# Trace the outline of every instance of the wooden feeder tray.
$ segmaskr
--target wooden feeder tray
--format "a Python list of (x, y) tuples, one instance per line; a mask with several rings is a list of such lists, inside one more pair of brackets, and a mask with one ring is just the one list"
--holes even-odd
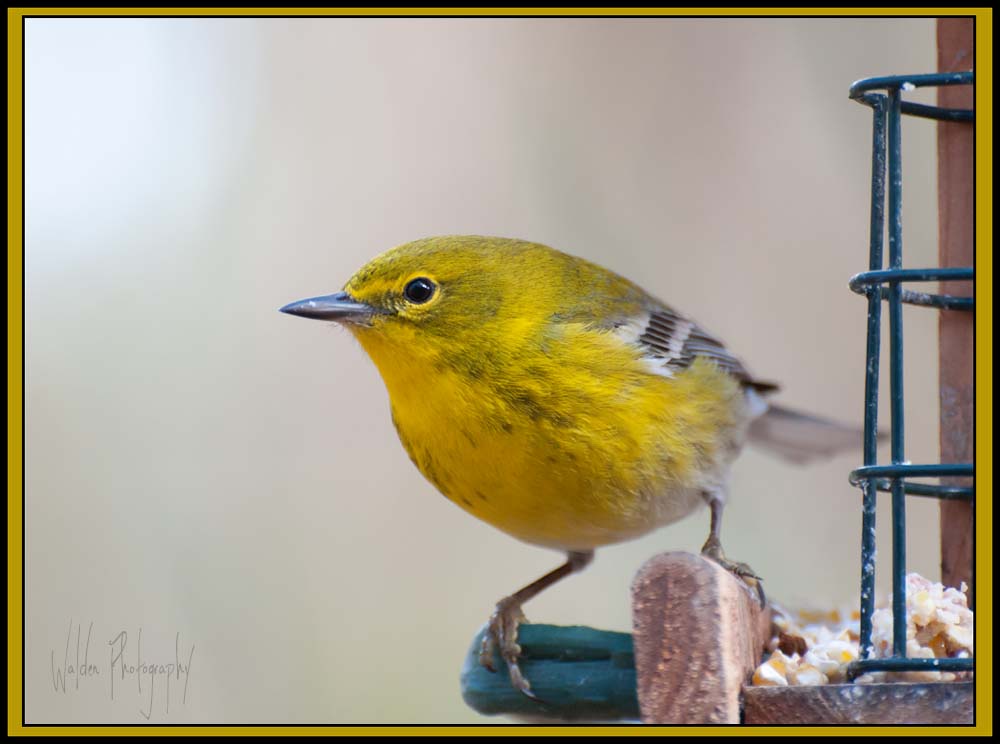
[(974, 724), (974, 686), (973, 682), (848, 684), (777, 687), (752, 686), (748, 683), (772, 634), (770, 609), (760, 607), (756, 594), (741, 581), (708, 559), (681, 551), (656, 555), (640, 569), (633, 584), (633, 635), (575, 626), (525, 625), (521, 627), (522, 667), (540, 701), (531, 700), (512, 687), (501, 659), (495, 656), (496, 674), (480, 666), (478, 656), (482, 630), (471, 643), (462, 674), (462, 696), (471, 707), (484, 714), (506, 714), (534, 720), (603, 722), (626, 721), (659, 724), (841, 725), (846, 724)]

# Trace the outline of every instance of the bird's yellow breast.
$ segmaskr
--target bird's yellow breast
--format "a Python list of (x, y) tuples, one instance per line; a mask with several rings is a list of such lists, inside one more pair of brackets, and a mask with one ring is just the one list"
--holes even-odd
[(684, 516), (702, 504), (698, 488), (729, 458), (744, 406), (739, 383), (703, 359), (672, 377), (654, 374), (638, 349), (611, 332), (576, 323), (562, 323), (539, 336), (527, 327), (520, 330), (529, 341), (499, 348), (487, 364), (422, 344), (416, 329), (409, 344), (364, 328), (354, 331), (380, 371), (388, 390), (394, 422), (404, 447), (423, 475), (451, 500), (484, 521), (526, 542), (563, 549), (584, 550), (634, 537)]

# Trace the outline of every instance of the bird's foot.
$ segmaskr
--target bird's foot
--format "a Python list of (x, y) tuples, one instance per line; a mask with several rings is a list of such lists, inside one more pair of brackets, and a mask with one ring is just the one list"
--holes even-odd
[(727, 559), (723, 552), (721, 544), (718, 540), (710, 537), (701, 550), (702, 555), (712, 560), (728, 571), (736, 576), (756, 592), (761, 608), (765, 608), (767, 603), (762, 583), (762, 578), (756, 574), (748, 564)]
[(538, 700), (537, 696), (532, 692), (530, 684), (521, 672), (518, 661), (521, 653), (521, 648), (517, 642), (519, 625), (526, 620), (520, 604), (514, 597), (507, 597), (498, 602), (492, 615), (482, 641), (479, 656), (479, 663), (492, 672), (497, 672), (494, 663), (494, 651), (498, 649), (501, 657), (506, 664), (513, 687), (531, 699)]

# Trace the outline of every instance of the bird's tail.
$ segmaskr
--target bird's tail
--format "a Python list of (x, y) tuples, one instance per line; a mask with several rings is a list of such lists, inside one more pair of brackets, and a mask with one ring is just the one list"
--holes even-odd
[(806, 463), (831, 457), (841, 452), (855, 450), (860, 458), (863, 441), (863, 429), (854, 427), (774, 405), (770, 405), (764, 414), (753, 420), (749, 429), (749, 442), (794, 463)]

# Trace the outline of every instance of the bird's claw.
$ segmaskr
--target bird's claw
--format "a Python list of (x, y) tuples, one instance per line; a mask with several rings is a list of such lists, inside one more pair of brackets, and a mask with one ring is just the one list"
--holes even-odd
[(721, 544), (716, 540), (709, 539), (702, 549), (702, 555), (712, 560), (731, 573), (741, 579), (744, 583), (755, 591), (761, 608), (765, 608), (767, 604), (766, 598), (762, 584), (763, 579), (753, 571), (748, 564), (727, 559), (722, 551)]
[(517, 642), (519, 625), (526, 620), (519, 603), (508, 597), (498, 603), (490, 619), (482, 640), (479, 656), (479, 663), (491, 672), (497, 672), (493, 654), (498, 650), (500, 656), (506, 664), (512, 685), (528, 698), (539, 701), (521, 670), (519, 664), (521, 649)]

